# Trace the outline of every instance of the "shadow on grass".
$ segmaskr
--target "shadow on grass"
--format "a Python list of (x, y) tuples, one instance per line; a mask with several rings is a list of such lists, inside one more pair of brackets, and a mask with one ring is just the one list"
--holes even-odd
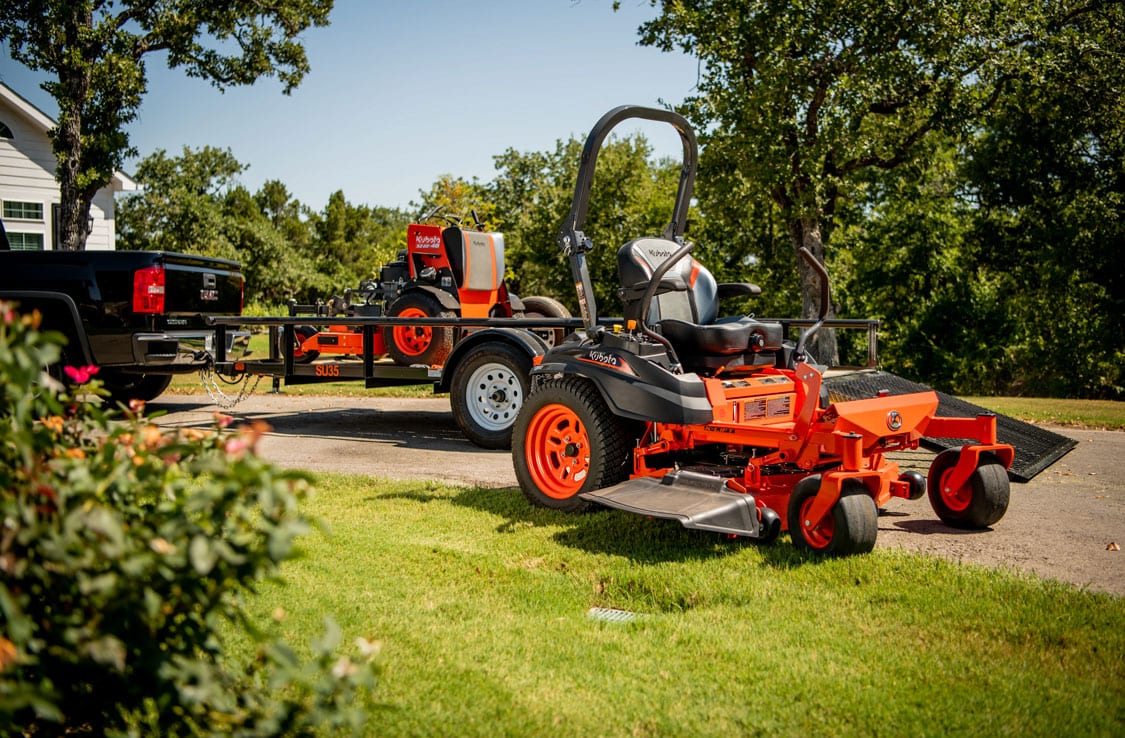
[(750, 539), (732, 537), (717, 533), (686, 529), (675, 521), (659, 519), (598, 507), (583, 513), (569, 513), (537, 507), (528, 503), (517, 488), (469, 488), (452, 497), (420, 490), (389, 495), (427, 503), (440, 497), (456, 504), (498, 516), (505, 521), (497, 527), (498, 534), (511, 533), (529, 527), (555, 527), (560, 529), (552, 538), (557, 544), (591, 553), (618, 556), (643, 564), (714, 559), (730, 556), (747, 547), (759, 550), (764, 565), (773, 568), (792, 568), (820, 560), (796, 552), (784, 533), (775, 543), (761, 544)]

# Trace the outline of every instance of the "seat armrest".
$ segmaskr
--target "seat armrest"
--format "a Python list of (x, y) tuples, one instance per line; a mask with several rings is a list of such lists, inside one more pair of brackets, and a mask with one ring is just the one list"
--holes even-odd
[(729, 297), (744, 296), (756, 296), (761, 294), (761, 288), (757, 285), (749, 283), (721, 283), (717, 285), (717, 297), (721, 299)]

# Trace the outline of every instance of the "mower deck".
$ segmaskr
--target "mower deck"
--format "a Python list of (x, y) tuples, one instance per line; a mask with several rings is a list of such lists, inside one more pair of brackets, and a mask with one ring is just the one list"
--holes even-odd
[(678, 520), (686, 528), (751, 537), (760, 537), (760, 528), (754, 496), (730, 491), (722, 478), (686, 471), (670, 472), (662, 478), (647, 477), (631, 479), (612, 486), (581, 494), (583, 499), (621, 510), (653, 517)]

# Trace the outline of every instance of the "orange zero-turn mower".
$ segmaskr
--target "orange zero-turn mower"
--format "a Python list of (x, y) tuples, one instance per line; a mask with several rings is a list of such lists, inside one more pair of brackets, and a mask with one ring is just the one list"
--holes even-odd
[[(755, 284), (717, 284), (710, 272), (691, 257), (692, 244), (682, 239), (697, 165), (697, 140), (687, 121), (671, 111), (625, 106), (610, 111), (597, 122), (586, 142), (572, 206), (558, 238), (572, 268), (585, 328), (545, 354), (532, 371), (532, 389), (517, 417), (512, 436), (513, 465), (523, 493), (535, 504), (574, 512), (599, 504), (645, 515), (678, 520), (686, 527), (771, 541), (787, 529), (797, 548), (830, 555), (865, 553), (876, 544), (878, 510), (893, 497), (917, 499), (928, 494), (936, 514), (951, 527), (984, 528), (998, 521), (1007, 509), (1013, 447), (997, 443), (995, 415), (967, 418), (937, 417), (938, 396), (932, 391), (831, 403), (806, 347), (822, 321), (828, 304), (828, 274), (807, 250), (802, 255), (821, 279), (821, 318), (794, 343), (786, 340), (782, 324), (745, 317), (717, 318), (720, 297), (761, 293)], [(619, 331), (600, 326), (585, 256), (594, 246), (582, 231), (599, 147), (613, 126), (634, 117), (672, 124), (682, 138), (684, 161), (671, 222), (660, 237), (634, 239), (620, 248), (617, 259), (626, 326)], [(927, 474), (903, 470), (887, 454), (917, 447), (922, 436), (967, 439), (963, 447), (937, 455)]]
[[(379, 280), (363, 281), (358, 289), (332, 299), (327, 306), (330, 315), (414, 318), (570, 318), (570, 312), (559, 301), (543, 296), (518, 297), (509, 290), (505, 278), (504, 236), (500, 233), (484, 231), (473, 214), (474, 228), (463, 228), (460, 220), (439, 214), (439, 207), (407, 227), (407, 248), (399, 252), (397, 260), (381, 267)], [(376, 337), (375, 355), (389, 355), (398, 365), (442, 365), (460, 336), (453, 326), (407, 325), (386, 325)], [(294, 353), (296, 359), (308, 361), (325, 354), (361, 355), (363, 349), (360, 329), (339, 325), (320, 332), (301, 325)], [(550, 345), (563, 340), (564, 329), (535, 330)], [(428, 222), (437, 219), (445, 221), (442, 225)]]

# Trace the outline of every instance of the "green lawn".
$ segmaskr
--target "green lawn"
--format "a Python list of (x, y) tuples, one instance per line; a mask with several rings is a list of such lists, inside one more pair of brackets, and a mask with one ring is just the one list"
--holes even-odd
[[(266, 586), (251, 608), (265, 622), (282, 607), (281, 630), (296, 643), (318, 636), (323, 616), (333, 614), (348, 636), (382, 640), (384, 675), (370, 702), (370, 736), (478, 736), (1003, 735), (1120, 735), (1125, 714), (1125, 600), (1019, 575), (894, 551), (825, 562), (796, 555), (786, 536), (768, 548), (683, 529), (673, 523), (608, 511), (576, 516), (530, 507), (516, 489), (469, 489), (435, 484), (390, 482), (362, 476), (321, 475), (308, 511), (325, 520), (330, 533), (306, 536), (301, 559), (285, 565), (285, 584)], [(592, 607), (633, 612), (631, 623), (604, 622), (588, 615)]]

